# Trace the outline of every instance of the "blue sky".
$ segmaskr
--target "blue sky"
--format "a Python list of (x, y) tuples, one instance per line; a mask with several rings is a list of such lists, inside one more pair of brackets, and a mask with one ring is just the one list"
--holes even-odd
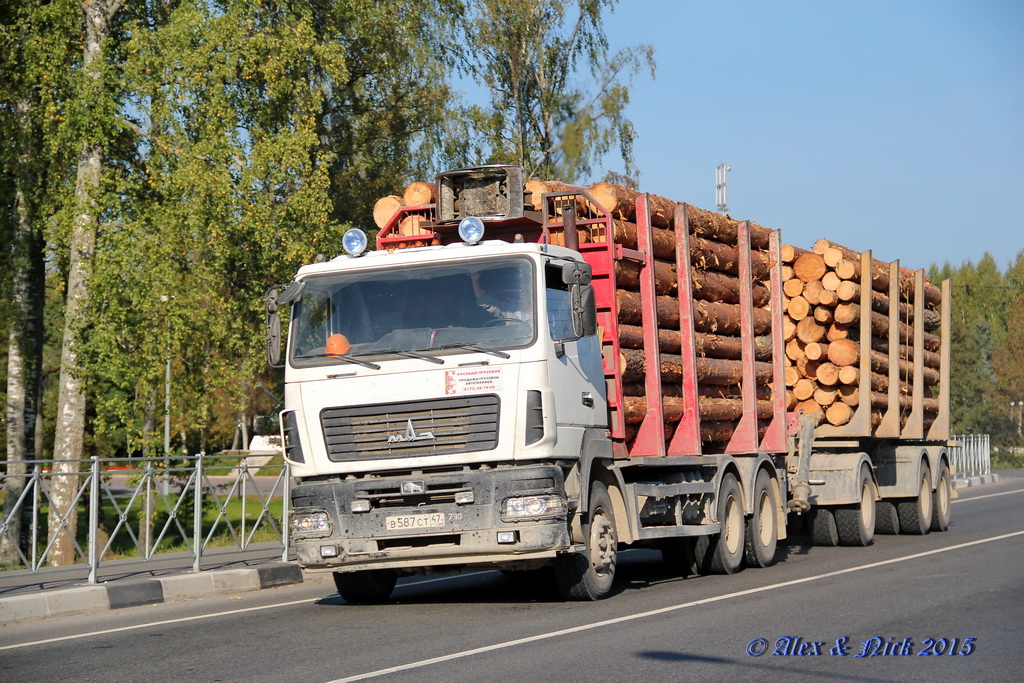
[(605, 22), (613, 48), (647, 42), (656, 47), (657, 78), (644, 74), (635, 81), (627, 114), (637, 129), (636, 155), (641, 189), (714, 210), (716, 164), (728, 161), (730, 215), (782, 230), (784, 242), (808, 247), (820, 236), (916, 269), (932, 263), (978, 261), (988, 250), (1004, 268), (1024, 246), (1024, 4), (1018, 0), (818, 0), (623, 0)]

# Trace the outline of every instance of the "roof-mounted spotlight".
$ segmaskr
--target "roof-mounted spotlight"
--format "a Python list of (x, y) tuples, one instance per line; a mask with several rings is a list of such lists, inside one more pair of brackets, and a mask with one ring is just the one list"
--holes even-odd
[(459, 224), (458, 233), (461, 239), (468, 244), (473, 245), (479, 243), (484, 234), (484, 225), (480, 218), (472, 216), (464, 218)]
[(368, 243), (368, 239), (366, 233), (359, 229), (355, 228), (349, 230), (343, 235), (342, 242), (343, 249), (350, 255), (354, 257), (361, 256), (366, 250)]

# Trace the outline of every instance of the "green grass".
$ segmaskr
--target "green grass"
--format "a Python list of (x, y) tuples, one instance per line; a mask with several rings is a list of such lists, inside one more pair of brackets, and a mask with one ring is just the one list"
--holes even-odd
[(991, 460), (991, 465), (993, 470), (1019, 469), (1024, 468), (1024, 450), (1020, 449), (1003, 449), (998, 447), (992, 449)]

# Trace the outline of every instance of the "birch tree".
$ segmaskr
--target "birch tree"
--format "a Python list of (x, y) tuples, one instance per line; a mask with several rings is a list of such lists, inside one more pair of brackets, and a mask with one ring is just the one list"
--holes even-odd
[(54, 175), (61, 162), (58, 139), (63, 117), (58, 115), (60, 100), (66, 96), (70, 71), (69, 51), (77, 32), (74, 20), (75, 7), (67, 1), (28, 3), (6, 7), (0, 17), (0, 65), (6, 76), (0, 86), (0, 112), (9, 143), (3, 164), (6, 178), (10, 179), (7, 216), (10, 224), (10, 250), (7, 254), (10, 303), (7, 351), (6, 432), (7, 474), (4, 489), (4, 517), (9, 520), (6, 533), (0, 536), (0, 563), (13, 564), (18, 560), (18, 545), (23, 553), (28, 550), (23, 520), (32, 509), (23, 503), (20, 516), (13, 513), (26, 484), (25, 474), (41, 448), (37, 435), (42, 417), (43, 304), (45, 296), (45, 218), (59, 202), (60, 193)]
[(522, 165), (528, 177), (559, 178), (571, 182), (591, 174), (611, 150), (619, 152), (625, 177), (637, 175), (631, 148), (636, 131), (625, 115), (632, 79), (646, 67), (654, 77), (654, 50), (649, 44), (627, 47), (610, 54), (603, 13), (614, 8), (615, 0), (477, 0), (467, 3), (459, 54), (461, 68), (488, 92), (489, 104), (470, 107), (469, 116), (480, 133), (482, 147), (489, 151), (488, 162), (510, 162)]

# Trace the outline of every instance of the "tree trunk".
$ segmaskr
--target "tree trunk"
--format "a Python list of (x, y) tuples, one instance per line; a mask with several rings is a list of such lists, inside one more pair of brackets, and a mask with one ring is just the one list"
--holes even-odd
[(634, 222), (636, 211), (636, 199), (639, 193), (634, 190), (610, 183), (600, 182), (590, 188), (589, 193), (612, 217), (619, 219)]
[(394, 195), (390, 195), (378, 199), (374, 204), (373, 213), (373, 218), (375, 223), (378, 228), (384, 228), (387, 223), (395, 213), (402, 205), (402, 199)]
[(795, 260), (793, 266), (794, 274), (797, 278), (806, 283), (820, 280), (826, 274), (826, 266), (824, 261), (821, 256), (813, 253), (805, 253)]
[[(53, 476), (50, 486), (49, 536), (53, 544), (49, 558), (51, 563), (56, 566), (73, 563), (75, 559), (74, 538), (77, 528), (76, 512), (70, 509), (78, 486), (79, 459), (83, 456), (86, 402), (84, 376), (79, 356), (80, 333), (88, 319), (89, 287), (96, 241), (99, 208), (94, 199), (99, 190), (103, 159), (103, 146), (95, 141), (87, 140), (83, 144), (78, 160), (75, 194), (76, 211), (72, 225), (59, 391), (54, 448)], [(108, 33), (113, 3), (83, 2), (85, 29), (83, 67), (86, 77), (94, 79), (101, 88), (102, 70), (98, 60)], [(61, 520), (66, 517), (66, 526), (62, 530)]]
[(436, 189), (434, 184), (421, 181), (414, 181), (407, 186), (404, 192), (403, 199), (404, 206), (416, 206), (434, 204)]
[[(691, 231), (695, 235), (735, 245), (738, 240), (739, 221), (734, 220), (724, 215), (687, 205), (687, 214)], [(771, 230), (749, 221), (749, 228), (748, 232), (751, 248), (763, 250), (768, 249)]]
[(36, 147), (28, 120), (31, 105), (24, 99), (17, 103), (22, 160), (29, 159), (19, 170), (15, 192), (16, 225), (11, 254), (12, 268), (12, 309), (8, 345), (6, 413), (7, 419), (7, 475), (4, 485), (3, 519), (9, 520), (6, 533), (0, 536), (0, 564), (10, 566), (20, 563), (17, 550), (28, 551), (26, 518), (30, 523), (31, 507), (23, 504), (19, 514), (15, 514), (15, 506), (25, 488), (29, 463), (37, 458), (36, 425), (40, 419), (41, 376), (43, 341), (44, 261), (44, 240), (36, 225), (34, 208), (29, 203), (26, 190), (39, 179), (31, 167), (37, 155), (28, 153)]

